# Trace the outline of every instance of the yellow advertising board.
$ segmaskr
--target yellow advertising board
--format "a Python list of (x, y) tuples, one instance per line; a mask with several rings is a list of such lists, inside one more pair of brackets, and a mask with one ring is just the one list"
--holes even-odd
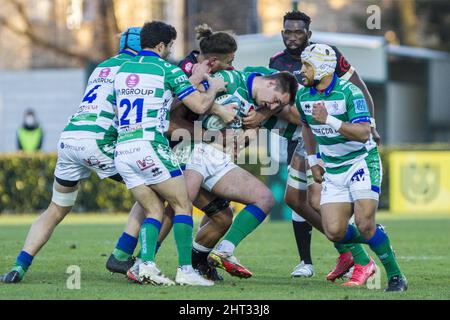
[(395, 151), (390, 154), (389, 159), (390, 199), (390, 211), (397, 213), (446, 213), (450, 214), (450, 151)]

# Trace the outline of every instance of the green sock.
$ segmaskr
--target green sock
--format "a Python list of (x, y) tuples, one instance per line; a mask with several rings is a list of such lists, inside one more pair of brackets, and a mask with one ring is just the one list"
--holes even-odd
[(352, 224), (348, 224), (348, 227), (346, 233), (343, 240), (339, 242), (342, 244), (348, 244), (363, 243), (363, 244), (367, 243), (367, 241), (361, 234), (356, 226)]
[(17, 271), (19, 274), (20, 279), (24, 279), (23, 278), (25, 274), (28, 270), (32, 263), (34, 257), (25, 251), (23, 249), (19, 254), (16, 259), (16, 261), (11, 271)]
[(25, 269), (23, 266), (19, 265), (16, 264), (11, 270), (12, 271), (17, 271), (19, 274), (20, 279), (23, 279), (24, 276), (27, 271), (28, 268)]
[(343, 254), (346, 253), (351, 252), (350, 248), (349, 248), (350, 246), (348, 245), (335, 242), (334, 241), (334, 246), (338, 252), (339, 254)]
[(192, 253), (193, 231), (193, 225), (192, 216), (188, 215), (176, 215), (173, 220), (173, 229), (175, 241), (177, 249), (178, 257), (178, 266), (188, 265), (192, 265)]
[(225, 236), (223, 240), (229, 241), (236, 246), (248, 235), (256, 229), (262, 222), (266, 216), (266, 215), (262, 210), (257, 207), (253, 205), (248, 205), (238, 213), (231, 226), (229, 230)]
[(354, 263), (360, 265), (365, 266), (370, 262), (370, 258), (368, 254), (363, 245), (359, 243), (357, 243), (353, 244), (347, 245), (351, 251), (354, 261)]
[(141, 248), (141, 259), (145, 262), (150, 261), (154, 261), (156, 244), (161, 224), (158, 220), (151, 218), (146, 218), (141, 228), (140, 234)]
[(127, 261), (128, 259), (131, 255), (117, 248), (115, 248), (112, 253), (117, 260), (122, 261)]
[(394, 276), (398, 275), (402, 275), (401, 271), (396, 258), (389, 239), (387, 235), (384, 231), (381, 226), (377, 226), (376, 232), (372, 238), (367, 241), (371, 249), (375, 252), (382, 263), (386, 271), (388, 279)]

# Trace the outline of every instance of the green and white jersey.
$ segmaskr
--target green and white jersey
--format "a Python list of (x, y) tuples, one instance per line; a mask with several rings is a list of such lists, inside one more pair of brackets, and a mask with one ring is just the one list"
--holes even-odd
[[(257, 110), (259, 109), (251, 95), (252, 85), (253, 79), (257, 76), (279, 72), (275, 70), (263, 67), (248, 67), (243, 70), (245, 71), (229, 70), (224, 70), (216, 72), (213, 76), (221, 76), (227, 84), (226, 89), (228, 94), (231, 94), (239, 98), (243, 103), (239, 111), (238, 115), (242, 117), (246, 116), (251, 110)], [(269, 117), (269, 119), (262, 123), (263, 127), (276, 133), (290, 140), (297, 140), (301, 135), (301, 127), (299, 127), (275, 116)]]
[(74, 137), (82, 139), (96, 139), (98, 145), (109, 145), (116, 142), (117, 136), (117, 119), (112, 104), (107, 99), (113, 92), (114, 77), (122, 64), (133, 59), (135, 55), (128, 51), (124, 50), (117, 55), (99, 64), (92, 73), (89, 78), (82, 101), (79, 106), (78, 110), (69, 120), (61, 136), (63, 138), (68, 137), (72, 138)]
[(341, 80), (335, 75), (331, 84), (324, 92), (319, 92), (314, 88), (302, 88), (297, 92), (296, 101), (296, 105), (302, 117), (302, 121), (310, 126), (318, 145), (321, 157), (325, 164), (326, 171), (330, 173), (341, 173), (347, 171), (351, 165), (367, 156), (368, 149), (365, 143), (350, 140), (345, 137), (326, 124), (322, 124), (314, 120), (312, 116), (312, 110), (313, 104), (323, 100), (329, 114), (344, 122), (356, 123), (361, 122), (370, 122), (370, 114), (365, 100), (363, 94), (359, 88), (347, 81)]
[(196, 90), (189, 82), (188, 78), (180, 68), (164, 60), (152, 51), (143, 50), (133, 60), (123, 64), (116, 75), (114, 87), (114, 96), (110, 99), (115, 100), (119, 120), (118, 137), (118, 143), (134, 140), (143, 140), (154, 141), (161, 144), (170, 145), (164, 134), (169, 129), (170, 109), (175, 94), (181, 100)]

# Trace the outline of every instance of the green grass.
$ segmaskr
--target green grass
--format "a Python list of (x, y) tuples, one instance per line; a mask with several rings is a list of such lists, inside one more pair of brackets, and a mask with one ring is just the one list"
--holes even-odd
[[(255, 275), (249, 279), (240, 279), (224, 274), (225, 281), (210, 288), (186, 287), (164, 287), (142, 286), (130, 283), (121, 275), (110, 275), (104, 267), (106, 260), (122, 231), (126, 218), (122, 216), (91, 216), (74, 217), (57, 228), (52, 238), (35, 259), (23, 282), (17, 285), (0, 285), (0, 299), (195, 299), (400, 299), (450, 299), (449, 250), (450, 234), (450, 217), (425, 218), (399, 216), (395, 218), (383, 214), (378, 221), (385, 225), (398, 256), (400, 265), (407, 276), (410, 286), (408, 292), (397, 294), (382, 293), (386, 283), (384, 269), (381, 275), (381, 290), (371, 290), (364, 288), (345, 288), (336, 283), (328, 283), (324, 278), (335, 262), (336, 254), (331, 244), (320, 234), (314, 231), (312, 250), (317, 275), (310, 279), (290, 279), (290, 273), (298, 261), (294, 239), (290, 222), (269, 222), (262, 225), (237, 248), (236, 255)], [(9, 269), (21, 248), (30, 224), (29, 217), (0, 217), (0, 273)], [(157, 257), (158, 264), (165, 274), (173, 278), (176, 271), (176, 253), (172, 234), (163, 245)], [(70, 290), (65, 287), (68, 276), (66, 272), (69, 265), (78, 265), (81, 269), (81, 290)]]

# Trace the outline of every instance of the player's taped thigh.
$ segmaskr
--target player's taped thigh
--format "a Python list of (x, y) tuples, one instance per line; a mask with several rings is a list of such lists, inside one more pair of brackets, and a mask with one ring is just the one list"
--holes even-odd
[(52, 199), (51, 201), (58, 205), (62, 207), (70, 207), (74, 206), (75, 203), (77, 198), (78, 193), (78, 189), (72, 192), (66, 193), (58, 192), (53, 186), (53, 192)]
[(288, 173), (288, 177), (287, 184), (293, 188), (300, 190), (307, 190), (307, 182), (306, 175), (305, 173), (295, 169), (290, 166), (289, 165)]
[(223, 210), (229, 207), (230, 201), (222, 198), (216, 198), (204, 207), (201, 209), (205, 214), (207, 216), (211, 218), (213, 216)]

